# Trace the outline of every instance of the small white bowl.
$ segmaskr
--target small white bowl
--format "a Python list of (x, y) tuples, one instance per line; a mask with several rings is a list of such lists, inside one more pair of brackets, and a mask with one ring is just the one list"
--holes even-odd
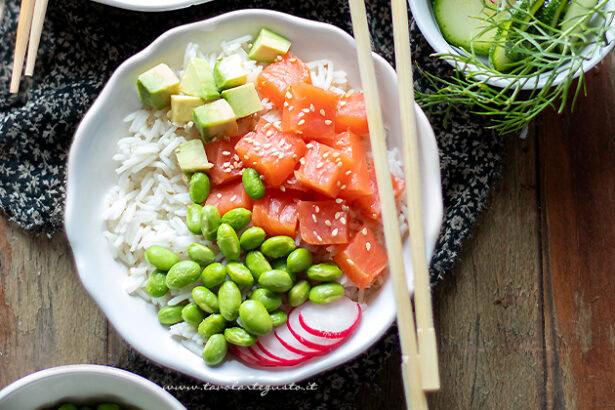
[(157, 385), (142, 377), (126, 371), (107, 366), (85, 364), (61, 366), (42, 370), (24, 377), (10, 384), (0, 391), (0, 409), (9, 410), (39, 409), (65, 402), (111, 401), (126, 406), (132, 406), (142, 409), (171, 410), (186, 410), (184, 406), (170, 394)]
[[(414, 20), (427, 41), (436, 53), (462, 54), (460, 50), (447, 42), (444, 38), (434, 15), (432, 5), (432, 0), (408, 0), (408, 1)], [(583, 65), (583, 72), (587, 72), (601, 61), (612, 49), (615, 45), (615, 19), (612, 19), (610, 28), (607, 33), (607, 45), (595, 49), (594, 53), (588, 56)], [(544, 87), (549, 77), (549, 73), (544, 73), (539, 76), (534, 76), (522, 86), (522, 89), (536, 89)], [(514, 79), (502, 77), (503, 78), (493, 78), (487, 81), (488, 84), (503, 88), (512, 83)], [(467, 65), (462, 68), (470, 75), (478, 70), (475, 65)], [(553, 85), (559, 84), (567, 77), (566, 73), (560, 73), (554, 81)], [(615, 0), (611, 0), (606, 5), (607, 9), (611, 10), (615, 9)], [(455, 61), (447, 60), (451, 65), (456, 66)], [(575, 77), (580, 76), (580, 70), (576, 73)], [(477, 79), (481, 79), (481, 76), (476, 76)]]
[[(346, 70), (351, 85), (359, 88), (360, 82), (354, 39), (339, 28), (267, 10), (241, 10), (170, 30), (141, 52), (124, 62), (113, 75), (81, 123), (75, 135), (69, 158), (65, 224), (80, 278), (87, 290), (122, 337), (137, 350), (154, 361), (205, 381), (223, 385), (244, 385), (256, 383), (279, 385), (298, 381), (346, 362), (367, 349), (381, 337), (395, 319), (395, 306), (391, 278), (387, 279), (364, 312), (362, 322), (352, 337), (335, 351), (299, 366), (280, 369), (250, 368), (236, 360), (228, 360), (216, 368), (208, 368), (202, 360), (173, 339), (166, 328), (158, 323), (154, 307), (140, 298), (128, 295), (124, 290), (127, 267), (114, 260), (103, 234), (105, 229), (102, 216), (104, 197), (117, 181), (115, 170), (117, 164), (112, 158), (116, 151), (118, 139), (128, 132), (123, 117), (141, 107), (135, 88), (136, 77), (142, 72), (160, 62), (181, 67), (185, 47), (188, 42), (198, 42), (205, 52), (218, 50), (220, 41), (236, 38), (247, 33), (255, 35), (263, 25), (291, 39), (293, 53), (307, 61), (322, 58), (330, 58), (337, 68)], [(438, 150), (433, 132), (423, 112), (416, 105), (418, 122), (423, 213), (428, 260), (432, 254), (439, 232), (443, 214)], [(382, 58), (374, 54), (380, 89), (384, 119), (391, 135), (389, 148), (402, 146), (395, 70)], [(404, 247), (408, 279), (413, 278), (407, 240)]]
[(157, 12), (175, 10), (205, 3), (212, 0), (93, 0), (93, 1), (111, 6), (129, 10), (149, 12)]

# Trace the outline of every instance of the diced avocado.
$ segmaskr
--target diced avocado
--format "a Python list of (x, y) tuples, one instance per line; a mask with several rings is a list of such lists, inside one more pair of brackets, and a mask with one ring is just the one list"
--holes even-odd
[(175, 151), (179, 165), (182, 171), (191, 173), (193, 172), (209, 170), (214, 164), (209, 163), (206, 154), (202, 140), (195, 139), (197, 140), (190, 140), (178, 146)]
[(209, 101), (214, 100), (220, 97), (214, 78), (213, 72), (205, 59), (191, 58), (185, 72), (180, 82), (179, 89), (182, 93), (192, 96), (199, 97), (205, 101)]
[(171, 95), (177, 93), (179, 88), (179, 79), (171, 69), (165, 64), (160, 64), (138, 76), (137, 81), (137, 88), (140, 99), (145, 104), (150, 106), (155, 109), (159, 110), (169, 106), (171, 99)]
[(255, 113), (263, 109), (260, 98), (255, 88), (254, 83), (248, 83), (243, 85), (222, 91), (223, 98), (228, 102), (237, 118), (241, 118)]
[(233, 55), (217, 60), (214, 67), (214, 77), (218, 90), (223, 90), (245, 84), (247, 81), (247, 72), (243, 66), (240, 56), (234, 53)]
[(226, 100), (220, 99), (195, 108), (193, 112), (193, 120), (202, 137), (206, 142), (217, 136), (225, 134), (229, 136), (237, 134), (237, 126), (236, 117), (231, 107)]
[(181, 95), (171, 95), (171, 107), (170, 118), (172, 122), (186, 123), (192, 120), (193, 116), (193, 109), (203, 104), (202, 99), (198, 97)]
[(248, 58), (262, 62), (271, 63), (275, 60), (278, 55), (283, 55), (287, 53), (291, 45), (290, 41), (278, 34), (266, 28), (262, 28), (259, 33), (248, 55)]

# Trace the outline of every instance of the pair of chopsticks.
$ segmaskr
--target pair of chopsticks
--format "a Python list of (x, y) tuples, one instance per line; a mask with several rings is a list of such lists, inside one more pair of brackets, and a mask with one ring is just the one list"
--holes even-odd
[(404, 171), (407, 184), (407, 200), (409, 215), (410, 241), (414, 274), (414, 295), (416, 315), (416, 328), (404, 270), (402, 243), (388, 162), (386, 141), (371, 47), (364, 0), (349, 0), (353, 29), (356, 41), (360, 72), (366, 103), (371, 143), (382, 210), (383, 223), (390, 270), (392, 275), (397, 309), (397, 316), (402, 352), (402, 369), (407, 407), (415, 409), (427, 409), (426, 391), (440, 390), (437, 351), (424, 240), (423, 234), (416, 120), (414, 110), (414, 94), (406, 0), (392, 0), (392, 10), (395, 50), (403, 142)]
[(25, 76), (32, 76), (33, 73), (46, 11), (48, 0), (22, 0), (21, 4), (16, 37), (15, 49), (10, 87), (9, 93), (17, 93), (19, 88), (26, 50), (28, 50), (25, 71)]

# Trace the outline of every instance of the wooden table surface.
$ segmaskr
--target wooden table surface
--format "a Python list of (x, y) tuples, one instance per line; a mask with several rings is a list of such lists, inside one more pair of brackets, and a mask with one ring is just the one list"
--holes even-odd
[[(429, 396), (431, 409), (615, 408), (615, 216), (615, 57), (613, 53), (587, 76), (587, 97), (581, 98), (573, 113), (560, 116), (548, 112), (531, 127), (528, 139), (508, 138), (501, 180), (492, 191), (486, 211), (481, 215), (452, 272), (433, 292), (438, 333), (442, 390)], [(85, 292), (75, 274), (66, 237), (60, 233), (52, 239), (26, 232), (0, 216), (0, 387), (36, 370), (67, 363), (97, 363), (118, 365), (127, 347)], [(382, 370), (373, 389), (358, 393), (355, 407), (361, 409), (394, 409), (404, 407), (399, 370), (399, 352), (395, 352)]]

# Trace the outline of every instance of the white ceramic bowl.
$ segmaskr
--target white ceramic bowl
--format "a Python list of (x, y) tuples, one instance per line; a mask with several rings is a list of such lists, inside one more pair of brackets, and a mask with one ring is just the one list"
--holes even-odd
[[(432, 0), (408, 0), (412, 14), (417, 25), (425, 38), (432, 47), (436, 53), (462, 54), (459, 49), (451, 45), (444, 39), (434, 15), (432, 7)], [(587, 72), (601, 61), (611, 50), (615, 44), (615, 19), (613, 19), (607, 34), (607, 45), (602, 47), (596, 48), (592, 55), (587, 55), (587, 59), (583, 64), (583, 72)], [(528, 89), (543, 88), (548, 78), (550, 73), (544, 73), (539, 76), (535, 76), (523, 85), (522, 89)], [(507, 78), (493, 78), (486, 82), (492, 85), (500, 87), (504, 87), (510, 84), (514, 80)], [(566, 73), (560, 73), (552, 85), (560, 84), (566, 77)], [(473, 65), (468, 65), (463, 68), (470, 75), (478, 69)], [(615, 9), (615, 0), (610, 0), (606, 7), (611, 10)], [(450, 64), (454, 66), (455, 62), (447, 60)], [(575, 76), (577, 78), (580, 74), (580, 69)], [(476, 77), (481, 80), (481, 75)], [(585, 54), (589, 54), (588, 49)]]
[(126, 371), (107, 366), (95, 365), (80, 365), (61, 366), (43, 370), (24, 377), (0, 390), (0, 409), (9, 410), (40, 409), (63, 402), (87, 402), (91, 400), (110, 401), (123, 405), (128, 405), (143, 409), (170, 410), (185, 410), (184, 406), (170, 394), (157, 385), (142, 377)]
[(111, 6), (130, 10), (150, 12), (156, 12), (174, 10), (188, 7), (190, 6), (202, 4), (212, 0), (93, 0), (93, 1)]
[[(117, 330), (135, 349), (156, 362), (206, 381), (224, 385), (257, 383), (277, 385), (300, 380), (338, 365), (358, 355), (379, 339), (390, 326), (395, 316), (395, 305), (390, 277), (364, 313), (360, 326), (347, 342), (331, 353), (300, 366), (275, 370), (251, 368), (236, 360), (229, 360), (217, 368), (208, 368), (201, 359), (172, 339), (167, 329), (158, 324), (154, 307), (137, 297), (130, 296), (123, 290), (127, 267), (114, 260), (103, 234), (105, 228), (102, 220), (103, 198), (118, 178), (114, 171), (118, 164), (111, 159), (117, 149), (116, 141), (127, 132), (127, 126), (122, 120), (127, 114), (142, 106), (134, 89), (137, 75), (161, 61), (178, 66), (182, 64), (185, 45), (189, 42), (198, 42), (205, 51), (218, 50), (220, 40), (232, 39), (249, 32), (254, 35), (265, 25), (291, 39), (293, 53), (306, 61), (327, 57), (338, 67), (345, 70), (352, 85), (359, 88), (360, 82), (353, 38), (336, 27), (266, 10), (244, 10), (226, 14), (204, 21), (176, 28), (164, 34), (148, 47), (122, 64), (113, 75), (79, 126), (70, 151), (65, 219), (66, 231), (71, 244), (79, 276), (85, 287)], [(430, 258), (439, 233), (443, 213), (438, 152), (433, 132), (425, 116), (417, 105), (419, 135), (421, 180), (424, 205), (425, 237)], [(374, 55), (383, 106), (384, 119), (390, 131), (390, 147), (401, 147), (401, 134), (398, 113), (396, 75), (391, 66), (381, 57)], [(405, 247), (408, 278), (412, 278), (408, 243)]]

